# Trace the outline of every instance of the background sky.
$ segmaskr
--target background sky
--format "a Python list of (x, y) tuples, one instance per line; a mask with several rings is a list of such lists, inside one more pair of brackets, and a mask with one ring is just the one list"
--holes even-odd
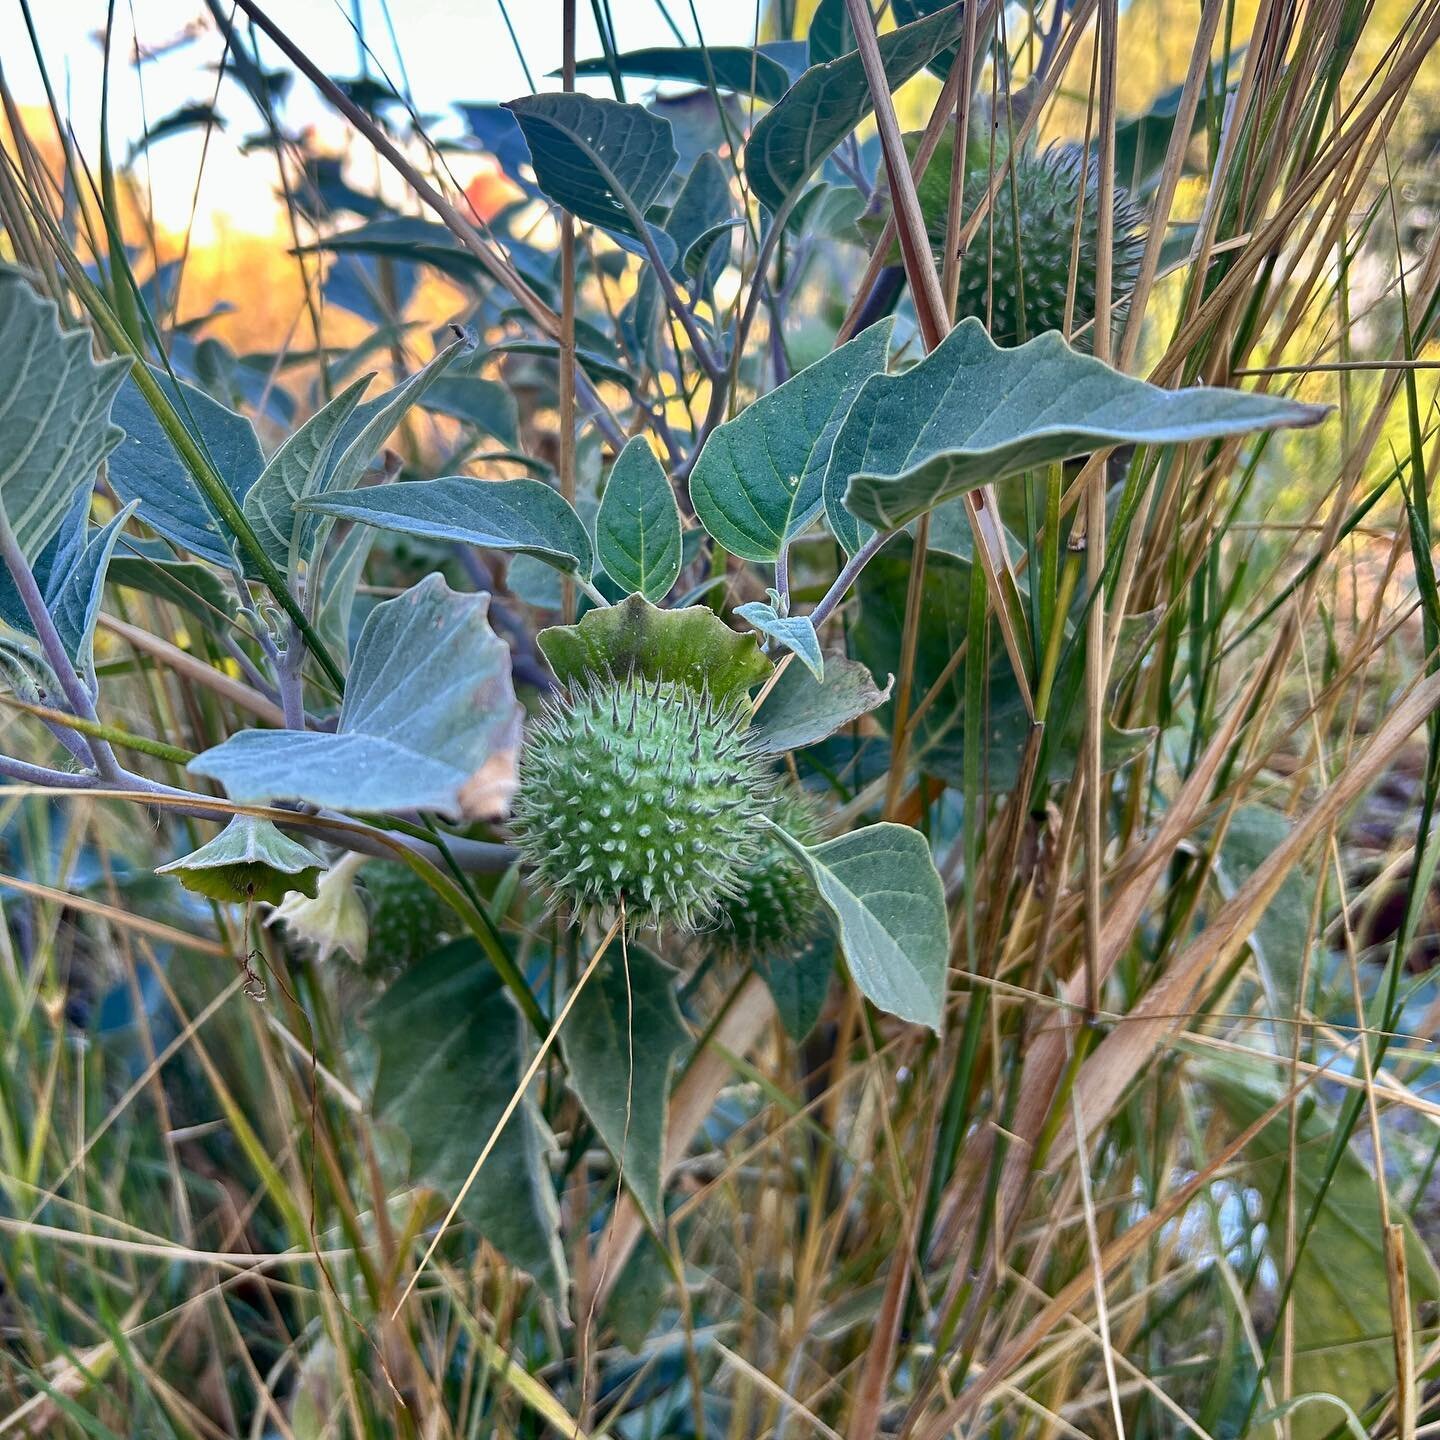
[[(198, 131), (156, 142), (152, 164), (138, 169), (149, 188), (156, 217), (164, 226), (184, 226), (195, 209), (198, 242), (217, 225), (270, 234), (274, 217), (273, 176), (239, 156), (239, 143), (257, 128), (256, 112), (237, 84), (227, 80), (216, 98), (214, 66), (224, 47), (202, 0), (116, 0), (109, 103), (112, 148), (119, 156), (153, 124), (186, 104), (214, 100), (227, 128), (209, 140), (198, 206), (195, 193), (203, 140)], [(507, 100), (532, 89), (504, 19), (507, 11), (537, 90), (558, 87), (546, 74), (561, 63), (561, 0), (504, 0), (448, 0), (368, 0), (269, 0), (266, 11), (328, 74), (347, 77), (360, 73), (356, 17), (371, 52), (370, 68), (402, 89), (407, 79), (420, 113), (434, 116), (433, 135), (462, 133), (449, 105), (456, 100)], [(31, 13), (52, 86), (83, 150), (92, 163), (98, 157), (103, 70), (101, 40), (108, 0), (30, 0)], [(755, 34), (756, 10), (738, 0), (626, 0), (611, 0), (620, 49), (678, 43), (666, 12), (689, 44), (695, 40), (697, 20), (709, 44), (749, 44)], [(46, 94), (19, 0), (0, 0), (0, 63), (21, 106), (44, 106)], [(341, 149), (346, 129), (304, 79), (297, 76), (285, 101), (284, 116), (293, 130), (313, 129), (322, 149)], [(601, 54), (590, 6), (578, 4), (578, 57)], [(133, 61), (137, 37), (144, 52), (163, 52), (137, 68)], [(281, 67), (284, 57), (261, 42), (266, 64)], [(188, 43), (173, 43), (198, 24), (203, 32)], [(608, 96), (608, 80), (587, 87)], [(632, 81), (635, 98), (649, 82)]]

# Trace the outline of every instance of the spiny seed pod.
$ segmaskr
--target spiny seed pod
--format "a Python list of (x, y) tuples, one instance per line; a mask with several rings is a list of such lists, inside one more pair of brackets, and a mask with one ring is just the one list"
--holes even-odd
[(458, 922), (450, 908), (416, 873), (404, 865), (369, 864), (363, 872), (363, 883), (370, 902), (368, 959), (370, 968), (387, 974), (409, 968), (441, 945)]
[[(1098, 172), (1094, 161), (1084, 162), (1078, 147), (1053, 146), (1042, 152), (1025, 149), (1016, 156), (1014, 198), (1008, 176), (1000, 185), (987, 220), (978, 231), (960, 267), (957, 315), (989, 319), (991, 336), (1000, 345), (1013, 345), (1050, 330), (1063, 330), (1072, 265), (1072, 247), (1082, 179), (1086, 190), (1075, 271), (1075, 295), (1071, 331), (1078, 331), (1094, 318), (1098, 216)], [(1112, 296), (1122, 298), (1133, 284), (1143, 248), (1142, 211), (1117, 187), (1115, 191)], [(988, 156), (978, 164), (972, 149), (965, 196), (980, 196), (990, 181)], [(1024, 326), (1021, 334), (1019, 297), (1023, 281)], [(1019, 212), (1018, 277), (1015, 219)], [(1088, 350), (1090, 341), (1082, 333), (1076, 343)]]
[(766, 832), (761, 818), (773, 787), (765, 762), (746, 729), (747, 703), (743, 694), (723, 701), (680, 684), (628, 675), (624, 678), (594, 677), (572, 687), (568, 699), (550, 701), (528, 737), (521, 756), (513, 827), (521, 851), (556, 904), (569, 904), (577, 914), (613, 915), (623, 901), (629, 923), (669, 924), (687, 932), (704, 928), (724, 899), (739, 893), (742, 879), (759, 855)]
[[(722, 950), (747, 960), (789, 953), (809, 939), (818, 922), (819, 906), (813, 882), (791, 850), (769, 830), (758, 857), (741, 878), (739, 893), (721, 901), (714, 939)], [(771, 810), (773, 821), (804, 845), (812, 845), (821, 838), (817, 814), (808, 797), (794, 785), (787, 785), (775, 795)]]

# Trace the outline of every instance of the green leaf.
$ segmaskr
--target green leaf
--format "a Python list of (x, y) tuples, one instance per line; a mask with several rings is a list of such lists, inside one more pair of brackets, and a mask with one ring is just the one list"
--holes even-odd
[(859, 336), (798, 373), (710, 434), (688, 483), (696, 514), (707, 531), (731, 553), (751, 561), (774, 562), (788, 543), (817, 517), (824, 503), (823, 480), (837, 434), (850, 407), (867, 380), (884, 370), (893, 321), (888, 319), (861, 332)]
[[(140, 500), (145, 524), (184, 551), (226, 569), (233, 565), (234, 540), (228, 527), (217, 515), (133, 379), (128, 377), (116, 396), (113, 417), (123, 428), (126, 436), (107, 464), (108, 482), (123, 501)], [(150, 365), (148, 371), (238, 504), (242, 501), (264, 468), (264, 457), (251, 422), (192, 385), (173, 379), (166, 371)]]
[(196, 850), (156, 869), (156, 874), (174, 874), (185, 889), (227, 903), (263, 902), (278, 905), (291, 890), (313, 898), (325, 862), (302, 845), (286, 836), (271, 821), (238, 814), (211, 840)]
[(79, 492), (91, 488), (100, 464), (124, 438), (121, 429), (109, 421), (113, 400), (131, 365), (128, 359), (93, 360), (89, 331), (61, 331), (56, 304), (39, 296), (21, 271), (0, 263), (0, 503), (26, 559), (35, 560), (59, 528)]
[(109, 571), (110, 583), (158, 597), (210, 624), (233, 618), (237, 609), (236, 597), (210, 566), (193, 561), (177, 560), (162, 541), (143, 541), (127, 535), (122, 550), (113, 557)]
[(321, 598), (316, 617), (316, 627), (332, 653), (349, 660), (351, 617), (354, 600), (366, 561), (377, 535), (373, 528), (354, 525), (328, 558), (321, 580)]
[(820, 0), (811, 19), (808, 34), (809, 63), (813, 66), (827, 63), (857, 50), (857, 45), (854, 30), (849, 18), (846, 0)]
[[(589, 378), (597, 383), (612, 383), (633, 392), (637, 384), (636, 376), (621, 366), (590, 350), (577, 347), (576, 362)], [(524, 354), (558, 362), (560, 348), (557, 342), (542, 340), (524, 340), (502, 341), (490, 347), (490, 354)]]
[(817, 682), (824, 683), (825, 660), (814, 625), (808, 616), (781, 616), (773, 604), (756, 601), (736, 607), (735, 612), (758, 630), (778, 641), (797, 656), (816, 678)]
[[(757, 50), (735, 46), (659, 47), (640, 49), (615, 55), (613, 62), (620, 74), (685, 83), (704, 88), (712, 86), (754, 96), (769, 103), (777, 101), (790, 84), (789, 74), (781, 64)], [(576, 76), (609, 76), (612, 62), (603, 56), (580, 60), (576, 65)]]
[(806, 866), (837, 925), (841, 949), (850, 972), (863, 994), (882, 1010), (938, 1031), (942, 1022), (949, 951), (949, 933), (943, 888), (925, 837), (910, 827), (884, 821), (808, 848), (772, 822), (767, 822)]
[(876, 376), (862, 388), (837, 436), (824, 481), (825, 505), (833, 530), (852, 554), (863, 538), (857, 520), (882, 531), (900, 528), (939, 504), (1010, 475), (1114, 445), (1186, 443), (1272, 429), (1317, 424), (1328, 408), (1216, 387), (1164, 390), (1124, 375), (1068, 346), (1058, 333), (1048, 333), (1010, 350), (995, 346), (979, 321), (970, 317), (915, 367), (897, 376)]
[[(397, 979), (370, 1008), (367, 1021), (379, 1055), (373, 1111), (409, 1140), (411, 1177), (450, 1199), (460, 1192), (482, 1148), (519, 1086), (526, 1061), (523, 1023), (495, 969), (472, 941), (458, 941), (439, 950)], [(460, 1213), (511, 1262), (533, 1276), (553, 1303), (564, 1311), (567, 1276), (559, 1235), (558, 1209), (547, 1161), (554, 1141), (531, 1094), (527, 1094), (508, 1122), (466, 1196)]]
[(489, 791), (512, 767), (520, 736), (521, 713), (511, 684), (508, 646), (493, 633), (487, 618), (489, 595), (453, 593), (437, 573), (405, 592), (374, 607), (359, 637), (335, 733), (270, 730), (244, 730), (192, 760), (189, 771), (222, 782), (230, 798), (245, 804), (284, 800), (354, 811), (434, 810), (451, 817), (465, 814), (474, 800), (466, 782), (476, 780), (476, 791)]
[[(808, 69), (755, 126), (745, 149), (744, 167), (754, 195), (774, 214), (790, 199), (831, 152), (872, 111), (873, 101), (858, 51)], [(886, 33), (878, 42), (886, 76), (892, 90), (919, 72), (937, 54), (962, 37), (962, 5), (956, 4), (934, 15)]]
[(580, 219), (600, 227), (621, 239), (636, 242), (645, 233), (647, 209), (658, 199), (677, 162), (670, 123), (640, 106), (571, 93), (548, 93), (520, 98), (506, 104), (518, 121), (529, 146), (537, 182), (548, 197)]
[(756, 967), (769, 989), (782, 1023), (790, 1037), (798, 1042), (806, 1037), (818, 1021), (829, 993), (835, 967), (836, 949), (834, 937), (826, 933), (802, 950), (764, 953), (756, 958)]
[(426, 366), (371, 402), (358, 402), (371, 377), (363, 377), (316, 413), (279, 448), (245, 498), (244, 512), (271, 561), (283, 568), (308, 559), (323, 528), (314, 520), (296, 516), (301, 501), (354, 490), (386, 438), (460, 352), (475, 348), (473, 339), (461, 335), (437, 353)]
[(541, 481), (525, 478), (489, 482), (460, 475), (429, 481), (397, 482), (366, 488), (341, 499), (315, 499), (302, 502), (299, 508), (400, 533), (532, 555), (563, 571), (588, 578), (595, 566), (590, 537), (577, 513), (559, 493)]
[[(1184, 91), (1184, 85), (1177, 85), (1156, 97), (1147, 112), (1121, 119), (1115, 127), (1114, 148), (1114, 171), (1117, 182), (1132, 190), (1143, 192), (1163, 164), (1170, 144)], [(1220, 95), (1227, 74), (1239, 73), (1238, 56), (1222, 57), (1211, 66), (1208, 86), (1202, 86), (1202, 94), (1215, 94), (1223, 106), (1224, 97)], [(1197, 105), (1190, 131), (1192, 137), (1206, 127), (1206, 104)]]
[[(926, 16), (932, 15), (945, 8), (946, 0), (892, 0), (892, 11), (896, 25), (908, 25)], [(947, 75), (955, 57), (954, 47), (947, 47), (927, 62), (927, 68), (934, 75), (943, 80)], [(975, 60), (975, 73), (971, 80), (978, 82), (980, 69), (984, 63), (987, 47), (982, 39), (978, 45)]]
[(260, 477), (244, 499), (242, 510), (267, 554), (283, 570), (289, 567), (292, 538), (297, 532), (294, 504), (319, 486), (330, 457), (374, 373), (361, 377), (332, 399), (289, 436), (273, 454)]
[(520, 447), (518, 412), (515, 399), (507, 387), (498, 382), (471, 375), (446, 375), (434, 381), (420, 402), (422, 408), (460, 421), (493, 437), (510, 450)]
[(772, 753), (782, 753), (816, 743), (886, 702), (894, 681), (892, 675), (883, 692), (875, 686), (869, 667), (856, 661), (832, 655), (826, 659), (824, 680), (818, 680), (807, 670), (792, 664), (778, 680), (751, 723), (765, 750)]
[(401, 216), (374, 221), (329, 237), (314, 245), (298, 247), (297, 255), (321, 251), (339, 254), (366, 254), (389, 257), (408, 262), (423, 262), (465, 285), (477, 288), (486, 281), (487, 273), (478, 257), (462, 247), (452, 232), (443, 224), (409, 216)]
[(631, 1353), (639, 1353), (647, 1340), (674, 1282), (670, 1255), (648, 1231), (642, 1234), (620, 1274), (619, 1282), (611, 1287), (604, 1311), (604, 1322), (614, 1329), (617, 1338)]
[[(1357, 1409), (1394, 1386), (1395, 1375), (1387, 1281), (1376, 1181), (1366, 1161), (1349, 1148), (1341, 1158), (1298, 1264), (1291, 1297), (1295, 1340), (1294, 1391), (1331, 1393)], [(1194, 1066), (1206, 1089), (1238, 1129), (1254, 1124), (1281, 1096), (1280, 1088), (1270, 1077), (1232, 1064)], [(1334, 1112), (1301, 1100), (1294, 1175), (1297, 1213), (1302, 1219), (1311, 1214), (1324, 1177), (1335, 1121)], [(1289, 1116), (1283, 1114), (1270, 1121), (1246, 1150), (1243, 1181), (1261, 1192), (1267, 1214), (1283, 1215), (1290, 1133)], [(1391, 1190), (1391, 1217), (1405, 1226), (1411, 1303), (1424, 1307), (1440, 1298), (1440, 1277), (1434, 1259)], [(1323, 1407), (1292, 1414), (1290, 1423), (1297, 1440), (1318, 1440), (1334, 1430), (1337, 1418)]]
[(707, 607), (698, 606), (661, 611), (637, 594), (616, 605), (587, 612), (576, 625), (550, 627), (540, 632), (536, 642), (561, 684), (570, 685), (594, 674), (624, 675), (633, 671), (648, 678), (669, 680), (709, 691), (719, 699), (762, 682), (772, 667), (759, 650), (754, 634), (738, 635)]
[(668, 1091), (674, 1056), (689, 1040), (674, 994), (675, 973), (646, 951), (630, 944), (623, 953), (614, 953), (580, 994), (560, 1035), (570, 1085), (611, 1153), (623, 1164), (625, 1180), (651, 1224), (658, 1228), (663, 1219), (662, 1164)]
[[(735, 217), (729, 177), (717, 156), (707, 151), (697, 159), (669, 212), (665, 228), (677, 247), (682, 273), (699, 281), (702, 291), (708, 291), (718, 279), (725, 266), (729, 252), (728, 237), (731, 229), (741, 222)], [(657, 283), (651, 274), (644, 278), (652, 285)], [(720, 237), (727, 237), (727, 243), (722, 245)]]
[(682, 558), (681, 521), (675, 496), (668, 478), (647, 441), (638, 435), (629, 441), (613, 465), (596, 516), (596, 549), (600, 565), (619, 586), (657, 602), (669, 592), (679, 575)]
[(88, 674), (93, 666), (93, 645), (94, 633), (113, 551), (123, 529), (138, 507), (138, 502), (131, 501), (103, 527), (91, 533), (81, 553), (72, 559), (58, 577), (59, 583), (44, 599), (66, 651), (82, 674)]

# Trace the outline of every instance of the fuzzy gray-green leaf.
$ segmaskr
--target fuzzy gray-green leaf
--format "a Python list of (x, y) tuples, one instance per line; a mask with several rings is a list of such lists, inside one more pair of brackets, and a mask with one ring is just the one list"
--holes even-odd
[(777, 826), (772, 827), (808, 869), (837, 926), (842, 951), (851, 974), (862, 992), (880, 1009), (939, 1031), (943, 1012), (950, 938), (943, 889), (925, 837), (909, 827), (882, 821), (809, 848)]
[[(853, 51), (807, 70), (754, 128), (744, 151), (745, 172), (755, 195), (773, 214), (798, 191), (812, 173), (873, 109), (873, 101), (858, 51)], [(934, 15), (885, 33), (878, 41), (886, 76), (892, 90), (919, 72), (936, 55), (962, 36), (962, 7), (958, 3)]]
[(579, 218), (624, 238), (639, 240), (647, 209), (658, 199), (678, 160), (669, 122), (640, 106), (571, 93), (530, 95), (507, 103), (526, 137), (538, 183), (547, 196)]
[(80, 490), (92, 486), (99, 465), (123, 439), (123, 432), (109, 421), (113, 400), (129, 369), (129, 360), (94, 361), (88, 331), (62, 331), (55, 303), (38, 295), (21, 271), (0, 264), (0, 503), (25, 557), (34, 560), (57, 531)]
[[(133, 378), (128, 378), (117, 394), (112, 416), (125, 431), (124, 440), (108, 460), (108, 481), (123, 501), (140, 500), (145, 525), (190, 554), (225, 569), (233, 565), (234, 536), (210, 504)], [(164, 370), (150, 365), (148, 373), (169, 400), (176, 415), (210, 460), (235, 501), (241, 504), (264, 469), (265, 458), (251, 422), (194, 386), (177, 380)]]
[(372, 611), (359, 637), (336, 733), (283, 730), (243, 730), (190, 762), (191, 772), (221, 781), (231, 799), (247, 804), (284, 800), (354, 811), (434, 810), (453, 817), (466, 812), (466, 783), (485, 770), (490, 784), (511, 764), (519, 741), (520, 713), (511, 682), (508, 648), (488, 625), (488, 595), (456, 594), (437, 573)]
[(823, 682), (825, 661), (814, 625), (808, 616), (782, 616), (772, 604), (757, 601), (738, 606), (734, 612), (762, 633), (778, 641), (803, 662), (819, 682)]
[(371, 402), (359, 401), (371, 377), (362, 378), (323, 407), (281, 446), (245, 498), (244, 511), (268, 555), (283, 570), (295, 560), (307, 560), (320, 529), (314, 518), (297, 517), (301, 501), (353, 490), (391, 432), (453, 360), (474, 343), (463, 335), (438, 352), (426, 366)]
[(818, 681), (809, 670), (792, 665), (780, 677), (755, 716), (751, 725), (764, 749), (772, 753), (781, 753), (817, 743), (887, 701), (894, 678), (881, 690), (875, 684), (869, 669), (856, 661), (832, 655), (826, 659), (824, 679)]
[(535, 556), (561, 570), (588, 578), (595, 566), (591, 542), (582, 521), (565, 499), (545, 483), (527, 478), (487, 482), (463, 475), (422, 482), (396, 482), (360, 490), (342, 499), (305, 500), (298, 508), (402, 533)]
[(836, 438), (824, 481), (825, 506), (833, 530), (852, 554), (863, 540), (861, 524), (885, 531), (901, 527), (943, 502), (1010, 475), (1109, 446), (1132, 444), (1179, 444), (1271, 429), (1317, 424), (1328, 410), (1270, 395), (1204, 387), (1168, 391), (1124, 375), (1092, 357), (1077, 354), (1057, 333), (1048, 333), (1013, 349), (997, 348), (977, 319), (966, 319), (920, 363), (898, 376), (875, 376), (862, 388)]

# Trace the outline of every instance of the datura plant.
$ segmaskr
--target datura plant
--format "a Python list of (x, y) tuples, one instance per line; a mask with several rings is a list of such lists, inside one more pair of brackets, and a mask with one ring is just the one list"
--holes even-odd
[[(43, 424), (33, 446), (11, 427), (0, 533), (16, 600), (10, 658), (18, 689), (73, 716), (77, 764), (52, 784), (131, 787), (184, 814), (231, 818), (219, 838), (159, 868), (215, 900), (278, 905), (273, 918), (322, 958), (341, 949), (379, 974), (402, 952), (423, 971), (428, 959), (392, 926), (370, 936), (360, 867), (405, 865), (433, 884), (528, 1015), (542, 1014), (531, 983), (497, 936), (495, 910), (466, 877), (518, 865), (522, 891), (509, 908), (531, 926), (553, 913), (578, 936), (649, 932), (662, 955), (711, 952), (740, 964), (793, 962), (823, 930), (860, 991), (880, 1010), (938, 1031), (943, 1026), (949, 934), (942, 885), (924, 834), (887, 819), (842, 828), (827, 818), (823, 792), (796, 784), (794, 758), (847, 731), (895, 724), (890, 679), (831, 649), (827, 624), (885, 548), (908, 543), (916, 522), (967, 528), (964, 505), (1011, 475), (1109, 446), (1188, 444), (1314, 421), (1316, 412), (1288, 400), (1218, 389), (1161, 390), (1075, 352), (1054, 332), (1005, 350), (967, 319), (925, 358), (890, 372), (891, 321), (876, 324), (702, 435), (687, 481), (677, 482), (644, 436), (618, 450), (589, 521), (554, 485), (534, 477), (399, 479), (373, 470), (385, 439), (449, 372), (476, 364), (476, 337), (458, 331), (423, 368), (373, 399), (359, 380), (337, 394), (265, 458), (247, 419), (163, 370), (88, 360), (26, 275), (11, 269), (0, 278), (8, 344), (29, 362), (19, 398), (49, 419), (55, 376), (86, 417), (76, 425)], [(142, 590), (203, 565), (256, 651), (245, 667), (272, 685), (281, 724), (241, 729), (187, 761), (185, 787), (122, 769), (98, 715), (90, 646), (122, 527), (153, 568), (125, 573)], [(491, 595), (455, 592), (439, 572), (372, 606), (349, 642), (346, 623), (375, 531), (544, 563), (570, 588), (585, 613), (535, 636), (546, 679), (528, 708), (517, 697), (511, 648), (491, 624)], [(538, 96), (514, 106), (544, 183), (550, 154), (598, 145), (636, 118), (609, 102)], [(793, 555), (824, 527), (843, 558), (810, 605), (798, 605)], [(107, 479), (124, 506), (96, 530), (70, 458), (89, 437), (90, 466), (108, 455)], [(730, 606), (705, 579), (728, 554), (758, 570), (767, 598)], [(999, 739), (1017, 753), (1073, 732), (1070, 716)], [(1052, 650), (1051, 705), (1075, 707), (1077, 667)], [(878, 625), (862, 595), (857, 654)], [(205, 779), (220, 785), (226, 804), (194, 786)], [(316, 843), (338, 856), (322, 876)], [(1005, 537), (996, 569), (1011, 574)]]
[[(957, 168), (934, 134), (902, 143), (889, 92), (931, 65), (951, 76), (966, 34), (961, 9), (899, 6), (875, 53), (845, 41), (848, 7), (824, 4), (810, 41), (710, 57), (683, 48), (604, 58), (621, 72), (744, 93), (708, 144), (652, 104), (549, 91), (466, 114), (515, 196), (482, 233), (433, 191), (351, 98), (344, 114), (401, 167), (437, 220), (377, 208), (356, 226), (356, 192), (315, 171), (300, 256), (374, 336), (351, 352), (316, 346), (294, 365), (235, 354), (156, 313), (161, 294), (122, 253), (90, 255), (44, 214), (0, 274), (0, 659), (15, 717), (0, 770), (9, 780), (148, 814), (133, 902), (154, 935), (202, 934), (245, 975), (274, 971), (267, 1004), (286, 1043), (339, 1047), (309, 1078), (387, 1138), (363, 1149), (369, 1199), (316, 1200), (347, 1181), (348, 1158), (314, 1180), (289, 1245), (324, 1248), (373, 1228), (398, 1252), (340, 1284), (361, 1328), (499, 1256), (524, 1280), (493, 1292), (497, 1316), (528, 1294), (544, 1312), (515, 1353), (604, 1299), (636, 1245), (669, 1276), (675, 1171), (746, 1051), (777, 1013), (798, 1039), (821, 1017), (880, 1051), (896, 1036), (953, 1057), (975, 949), (1004, 935), (1009, 873), (1055, 829), (1092, 838), (1074, 784), (1108, 807), (1113, 776), (1160, 753), (1150, 718), (1118, 707), (1119, 684), (1162, 645), (1173, 661), (1188, 595), (1220, 581), (1175, 550), (1182, 595), (1093, 632), (1094, 607), (1129, 600), (1136, 547), (1183, 475), (1253, 472), (1283, 429), (1316, 425), (1326, 412), (1265, 386), (1182, 384), (1224, 367), (1171, 365), (1151, 383), (1114, 365), (1148, 235), (1156, 158), (1131, 154), (1130, 186), (1104, 184), (1096, 149), (1005, 142), (996, 105)], [(926, 1226), (966, 1228), (938, 1199), (959, 1163), (976, 1083), (956, 1088), (926, 1163), (884, 1174), (894, 1198), (932, 1184)], [(991, 218), (959, 260), (947, 241), (953, 173)], [(462, 1322), (487, 1372), (510, 1373), (488, 1319)], [(518, 1403), (555, 1423), (551, 1389), (528, 1378)], [(887, 1291), (891, 1330), (931, 1326)], [(399, 1376), (405, 1345), (380, 1326), (376, 1345)], [(880, 150), (856, 136), (879, 96)], [(530, 242), (555, 220), (565, 262)], [(956, 899), (985, 873), (990, 911)], [(923, 145), (932, 157), (915, 192), (909, 166)], [(445, 1274), (402, 1294), (438, 1255)]]

